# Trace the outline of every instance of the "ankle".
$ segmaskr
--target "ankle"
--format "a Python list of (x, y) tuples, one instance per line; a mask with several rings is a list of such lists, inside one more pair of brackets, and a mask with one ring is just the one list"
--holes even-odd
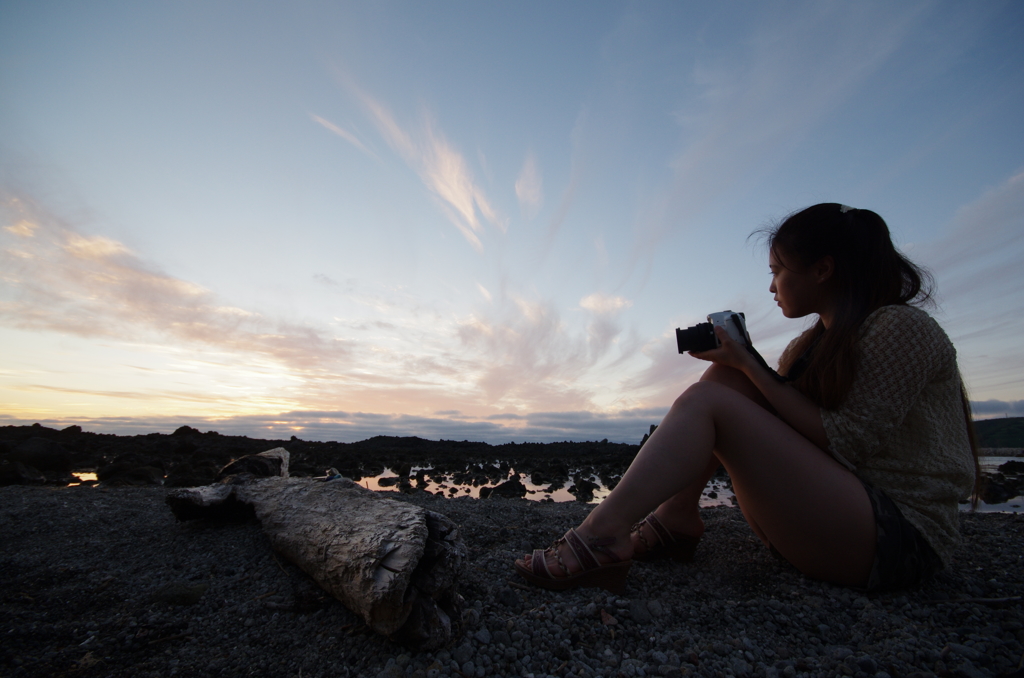
[(615, 546), (630, 542), (630, 525), (613, 519), (609, 520), (602, 520), (600, 516), (595, 517), (593, 511), (581, 524), (576, 530), (583, 536), (591, 538), (613, 538)]
[(704, 524), (697, 507), (688, 508), (684, 510), (673, 510), (669, 511), (660, 506), (655, 512), (662, 524), (672, 532), (694, 537), (701, 537), (705, 530)]

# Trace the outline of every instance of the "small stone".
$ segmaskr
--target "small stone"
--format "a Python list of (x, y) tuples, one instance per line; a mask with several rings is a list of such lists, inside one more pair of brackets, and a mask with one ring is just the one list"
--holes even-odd
[(473, 676), (476, 672), (476, 666), (472, 661), (468, 661), (461, 665), (461, 671), (465, 674), (469, 676)]
[(452, 652), (452, 657), (453, 661), (457, 662), (460, 666), (469, 661), (475, 654), (474, 648), (468, 643), (464, 643)]
[(489, 645), (492, 641), (492, 635), (486, 627), (481, 627), (473, 636), (477, 641), (484, 645)]
[(947, 646), (951, 651), (969, 660), (974, 661), (981, 659), (982, 654), (973, 648), (963, 645), (955, 643), (949, 643)]
[(646, 603), (641, 600), (634, 600), (630, 602), (629, 608), (630, 616), (635, 622), (643, 624), (650, 622), (653, 618)]
[(383, 669), (377, 674), (377, 678), (404, 678), (405, 672), (397, 663), (394, 658), (390, 658)]
[(507, 647), (512, 645), (512, 639), (506, 631), (500, 629), (492, 634), (492, 642), (496, 644), (502, 644)]
[(877, 670), (877, 663), (872, 657), (866, 656), (856, 658), (855, 662), (860, 670), (870, 675), (874, 675)]
[(732, 666), (734, 674), (741, 677), (749, 675), (752, 669), (750, 665), (745, 660), (736, 658), (733, 662)]
[(500, 590), (497, 595), (497, 599), (500, 604), (513, 609), (518, 609), (521, 605), (521, 600), (519, 594), (511, 588), (506, 587)]
[(665, 614), (665, 610), (663, 605), (660, 601), (656, 600), (649, 600), (647, 603), (648, 610), (653, 617), (660, 617)]
[(601, 609), (601, 616), (602, 624), (607, 625), (617, 625), (618, 623), (617, 619), (606, 611), (607, 610)]

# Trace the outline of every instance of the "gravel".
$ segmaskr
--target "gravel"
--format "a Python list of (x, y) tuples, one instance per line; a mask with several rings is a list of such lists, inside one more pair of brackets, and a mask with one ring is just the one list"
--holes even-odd
[(704, 509), (707, 530), (694, 564), (634, 564), (626, 594), (617, 596), (593, 589), (556, 593), (525, 587), (512, 570), (512, 559), (551, 540), (582, 520), (591, 507), (577, 503), (543, 503), (514, 499), (445, 499), (424, 493), (392, 496), (446, 514), (462, 527), (471, 554), (461, 589), (467, 602), (462, 636), (445, 650), (416, 654), (368, 631), (362, 621), (320, 590), (303, 572), (273, 554), (258, 524), (177, 523), (164, 503), (166, 488), (0, 487), (0, 675), (9, 676), (345, 676), (434, 678), (438, 676), (812, 676), (1019, 676), (1024, 662), (1024, 515), (962, 514), (964, 542), (953, 567), (917, 590), (871, 595), (806, 579), (761, 546), (734, 507)]

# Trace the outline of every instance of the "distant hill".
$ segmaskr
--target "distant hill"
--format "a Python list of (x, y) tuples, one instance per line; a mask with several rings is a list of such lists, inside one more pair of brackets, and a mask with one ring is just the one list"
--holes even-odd
[(978, 438), (979, 447), (986, 448), (996, 448), (1000, 447), (1011, 448), (1024, 448), (1024, 417), (1016, 417), (1012, 418), (1001, 418), (975, 421), (974, 423)]

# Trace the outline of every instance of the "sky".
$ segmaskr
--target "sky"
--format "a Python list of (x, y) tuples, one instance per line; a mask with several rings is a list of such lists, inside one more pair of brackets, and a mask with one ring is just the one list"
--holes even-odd
[(1017, 2), (253, 2), (96, 3), (0, 0), (0, 424), (41, 423), (111, 433), (170, 432), (182, 425), (252, 437), (352, 441), (383, 434), (505, 442), (606, 439), (635, 444), (707, 365), (675, 350), (674, 331), (724, 309), (744, 311), (754, 343), (771, 364), (809, 321), (784, 319), (772, 299), (766, 253), (753, 232), (815, 202), (837, 202), (881, 213), (901, 250), (934, 273), (938, 288), (932, 313), (952, 337), (977, 417), (1024, 416), (1024, 4)]

